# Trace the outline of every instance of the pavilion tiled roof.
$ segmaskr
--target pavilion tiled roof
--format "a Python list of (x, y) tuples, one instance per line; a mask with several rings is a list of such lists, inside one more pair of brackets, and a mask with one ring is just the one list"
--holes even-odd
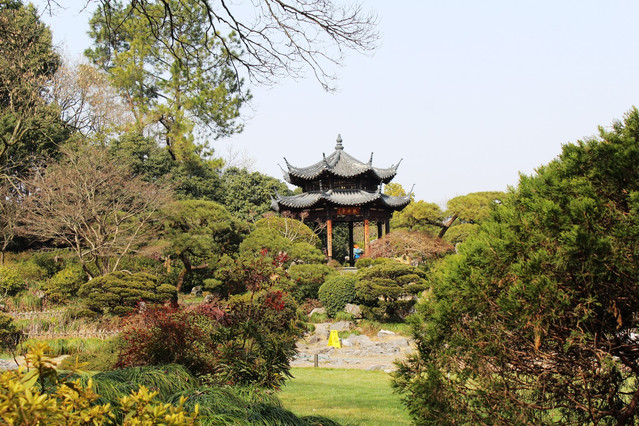
[(306, 209), (327, 204), (333, 206), (360, 206), (374, 204), (390, 210), (400, 210), (410, 203), (410, 194), (406, 196), (402, 197), (389, 196), (378, 191), (373, 192), (357, 189), (333, 189), (326, 191), (314, 191), (292, 196), (282, 196), (277, 193), (271, 204), (272, 209), (279, 212), (282, 207), (292, 209)]
[(323, 160), (307, 167), (297, 167), (293, 166), (284, 158), (288, 171), (283, 171), (285, 180), (290, 183), (300, 186), (305, 181), (314, 180), (324, 173), (343, 178), (351, 178), (365, 174), (369, 174), (380, 182), (388, 183), (395, 177), (399, 163), (388, 168), (378, 168), (372, 166), (372, 153), (368, 163), (364, 163), (356, 159), (344, 151), (341, 138), (338, 134), (337, 144), (333, 153), (328, 156), (324, 156)]

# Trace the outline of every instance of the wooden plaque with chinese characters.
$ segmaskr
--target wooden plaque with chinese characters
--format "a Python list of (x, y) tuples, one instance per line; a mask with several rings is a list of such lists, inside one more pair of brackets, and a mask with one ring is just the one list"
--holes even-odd
[(360, 213), (360, 207), (338, 207), (337, 210), (337, 214), (340, 215), (348, 216), (355, 215), (359, 215)]

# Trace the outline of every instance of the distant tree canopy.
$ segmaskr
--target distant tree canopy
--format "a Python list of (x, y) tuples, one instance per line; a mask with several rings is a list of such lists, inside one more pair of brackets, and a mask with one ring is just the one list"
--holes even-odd
[[(87, 56), (97, 65), (108, 73), (113, 84), (118, 90), (133, 114), (137, 133), (158, 133), (172, 158), (180, 162), (188, 161), (201, 147), (194, 139), (194, 126), (199, 124), (199, 131), (215, 139), (241, 131), (242, 125), (237, 121), (240, 108), (249, 95), (240, 95), (242, 80), (237, 78), (229, 57), (238, 46), (232, 38), (226, 39), (220, 34), (213, 35), (209, 32), (208, 11), (206, 5), (196, 0), (167, 0), (169, 1), (122, 4), (106, 1), (95, 12), (90, 22), (94, 48), (86, 51)], [(151, 24), (160, 21), (170, 12), (170, 18), (161, 25)], [(175, 41), (186, 49), (176, 49)]]
[(45, 98), (47, 87), (60, 63), (60, 59), (53, 49), (50, 29), (39, 20), (36, 9), (31, 5), (25, 6), (19, 1), (10, 0), (0, 3), (0, 169), (10, 165), (24, 171), (26, 161), (35, 156), (47, 156), (55, 154), (59, 146), (69, 135), (61, 119), (57, 105), (48, 103)]
[(418, 352), (401, 365), (394, 380), (415, 420), (421, 424), (635, 424), (639, 397), (639, 343), (636, 337), (639, 307), (639, 132), (639, 111), (632, 108), (623, 121), (614, 123), (610, 132), (601, 128), (599, 138), (564, 146), (559, 158), (538, 170), (534, 176), (522, 176), (517, 188), (512, 190), (479, 226), (478, 233), (459, 246), (459, 254), (448, 257), (430, 280), (431, 290), (418, 306), (415, 329)]
[(443, 213), (438, 205), (434, 203), (430, 203), (421, 200), (412, 202), (402, 210), (393, 214), (391, 221), (391, 225), (392, 229), (404, 228), (410, 230), (417, 230), (436, 235), (439, 233), (443, 219)]
[(478, 231), (478, 224), (490, 217), (493, 208), (500, 203), (506, 194), (498, 191), (490, 191), (486, 192), (478, 192), (452, 198), (447, 203), (447, 210), (444, 214), (448, 219), (451, 225), (443, 236), (443, 238), (452, 243), (462, 242), (471, 235)]
[(370, 51), (374, 48), (377, 37), (375, 30), (375, 18), (364, 13), (359, 5), (339, 6), (332, 0), (262, 0), (250, 3), (249, 7), (224, 0), (152, 1), (126, 1), (121, 3), (110, 0), (93, 0), (101, 4), (93, 19), (104, 23), (100, 29), (103, 39), (118, 42), (122, 29), (136, 25), (146, 28), (150, 43), (161, 46), (174, 57), (185, 63), (209, 57), (228, 68), (238, 82), (241, 74), (247, 74), (255, 81), (269, 83), (283, 75), (300, 76), (305, 69), (309, 69), (326, 89), (331, 89), (331, 83), (334, 77), (328, 67), (341, 63), (345, 50)]
[(283, 195), (290, 195), (291, 193), (286, 184), (277, 179), (258, 172), (250, 172), (245, 169), (232, 167), (225, 170), (222, 176), (223, 187), (222, 202), (228, 210), (244, 220), (253, 221), (260, 219), (263, 214), (270, 211), (271, 198), (273, 197), (276, 191)]

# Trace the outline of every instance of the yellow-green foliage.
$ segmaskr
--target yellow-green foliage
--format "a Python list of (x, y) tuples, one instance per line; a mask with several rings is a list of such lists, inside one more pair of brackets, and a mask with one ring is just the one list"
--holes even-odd
[[(111, 404), (95, 404), (99, 396), (91, 390), (92, 383), (90, 379), (86, 387), (82, 386), (80, 380), (66, 381), (59, 376), (51, 360), (47, 355), (48, 347), (45, 343), (33, 346), (26, 357), (28, 368), (21, 367), (17, 370), (7, 371), (0, 375), (0, 416), (5, 424), (35, 425), (39, 424), (56, 425), (96, 425), (109, 424), (114, 420)], [(142, 385), (137, 392), (132, 392), (130, 396), (120, 397), (120, 405), (124, 412), (124, 425), (151, 425), (155, 424), (174, 425), (189, 425), (198, 424), (198, 406), (193, 414), (183, 411), (184, 398), (176, 406), (158, 403), (155, 398), (158, 392), (151, 392)]]

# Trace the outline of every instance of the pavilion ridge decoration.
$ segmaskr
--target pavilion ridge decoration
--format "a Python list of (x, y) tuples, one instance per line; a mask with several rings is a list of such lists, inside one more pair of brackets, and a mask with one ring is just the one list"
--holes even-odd
[(283, 173), (286, 181), (301, 188), (303, 193), (291, 196), (282, 196), (276, 193), (271, 205), (273, 210), (279, 213), (287, 213), (302, 220), (325, 222), (327, 230), (327, 254), (330, 260), (332, 256), (333, 222), (346, 222), (349, 227), (349, 250), (350, 264), (354, 265), (353, 246), (353, 223), (364, 223), (365, 253), (369, 248), (369, 228), (371, 220), (377, 223), (378, 237), (382, 237), (382, 228), (386, 233), (390, 232), (390, 218), (393, 212), (401, 210), (410, 203), (410, 195), (399, 197), (382, 194), (382, 185), (390, 182), (396, 175), (399, 163), (388, 168), (372, 167), (373, 153), (367, 163), (361, 162), (344, 151), (341, 136), (338, 135), (335, 151), (328, 156), (324, 155), (322, 160), (308, 167), (294, 167), (284, 158), (287, 168)]

